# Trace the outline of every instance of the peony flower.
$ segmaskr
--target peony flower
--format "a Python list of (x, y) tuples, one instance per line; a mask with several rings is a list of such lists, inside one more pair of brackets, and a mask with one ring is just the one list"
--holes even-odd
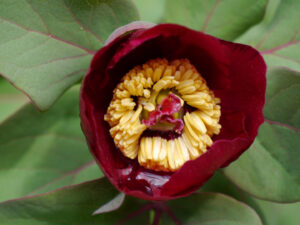
[(265, 100), (266, 74), (266, 66), (262, 57), (256, 50), (248, 46), (220, 40), (212, 36), (177, 25), (170, 24), (142, 27), (135, 23), (120, 29), (111, 36), (108, 43), (95, 54), (88, 73), (84, 79), (81, 91), (80, 102), (81, 125), (91, 152), (112, 184), (124, 193), (149, 200), (166, 200), (185, 196), (196, 190), (213, 175), (216, 170), (227, 165), (238, 158), (252, 143), (263, 120), (262, 110)]

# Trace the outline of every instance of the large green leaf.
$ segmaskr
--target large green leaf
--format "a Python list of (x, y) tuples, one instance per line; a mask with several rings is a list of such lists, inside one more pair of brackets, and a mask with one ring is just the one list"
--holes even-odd
[(178, 23), (189, 27), (193, 29), (200, 30), (207, 33), (226, 40), (233, 40), (245, 32), (248, 28), (261, 21), (263, 17), (266, 4), (266, 0), (214, 0), (201, 1), (195, 0), (167, 0), (166, 5), (166, 18), (167, 22)]
[(130, 22), (138, 19), (137, 12), (133, 4), (128, 0), (101, 0), (85, 1), (63, 0), (39, 1), (41, 0), (2, 0), (0, 3), (0, 73), (6, 78), (15, 86), (25, 92), (32, 100), (35, 105), (41, 110), (48, 109), (53, 103), (66, 89), (79, 80), (86, 72), (89, 66), (91, 58), (96, 50), (103, 46), (104, 41), (114, 29)]
[(236, 41), (254, 46), (262, 53), (266, 61), (269, 66), (284, 66), (300, 71), (300, 22), (299, 18), (300, 4), (300, 0), (270, 0), (264, 19), (262, 22), (248, 31)]
[(257, 199), (250, 196), (246, 193), (241, 191), (241, 190), (236, 188), (228, 179), (218, 172), (216, 172), (214, 176), (199, 190), (204, 191), (211, 191), (224, 193), (244, 202), (256, 210), (262, 220), (264, 225), (296, 225), (300, 220), (300, 216), (298, 212), (300, 211), (300, 202), (287, 204), (283, 204), (266, 201)]
[(71, 89), (51, 110), (41, 114), (30, 104), (25, 107), (10, 118), (0, 125), (0, 201), (43, 192), (67, 185), (76, 183), (100, 177), (102, 174), (90, 154), (80, 128), (79, 112), (78, 105), (78, 88), (75, 90)]
[(27, 100), (25, 96), (23, 95), (9, 84), (10, 83), (1, 77), (0, 78), (0, 123), (11, 114), (21, 107), (22, 105), (26, 103)]
[(266, 98), (266, 103), (264, 111), (265, 118), (265, 122), (261, 127), (257, 138), (251, 148), (242, 155), (238, 160), (234, 162), (228, 167), (224, 169), (224, 173), (237, 185), (244, 190), (260, 198), (274, 201), (285, 202), (300, 201), (300, 160), (299, 156), (300, 136), (300, 74), (296, 72), (281, 68), (277, 68), (269, 71), (267, 76), (268, 82)]
[(246, 202), (252, 206), (261, 216), (264, 225), (295, 225), (299, 223), (300, 219), (300, 214), (299, 216), (300, 208), (300, 202), (287, 204), (282, 204), (266, 201), (261, 200), (252, 198), (248, 198)]
[[(181, 221), (183, 225), (193, 224), (210, 225), (262, 225), (261, 221), (259, 217), (255, 212), (255, 211), (243, 203), (232, 198), (228, 196), (218, 193), (198, 193), (186, 198), (175, 200), (170, 201), (166, 203), (177, 219), (177, 220)], [(164, 215), (162, 224), (166, 225), (169, 224), (174, 224), (170, 218)]]
[(165, 4), (166, 0), (133, 0), (133, 1), (136, 5), (140, 15), (140, 19), (143, 21), (146, 21), (154, 23), (159, 23), (164, 22), (164, 18)]
[[(31, 198), (26, 198), (5, 202), (0, 205), (0, 224), (11, 225), (93, 225), (97, 224), (106, 225), (112, 225), (123, 220), (131, 213), (139, 209), (139, 207), (145, 202), (140, 200), (131, 198), (126, 199), (121, 208), (116, 211), (94, 216), (91, 214), (100, 206), (105, 204), (108, 202), (118, 194), (118, 191), (104, 178), (99, 180), (68, 188), (54, 192)], [(137, 215), (126, 223), (121, 224), (148, 224), (149, 218), (148, 212), (143, 214)]]
[(90, 182), (34, 197), (18, 199), (5, 202), (0, 205), (0, 224), (11, 225), (41, 225), (45, 224), (50, 225), (67, 225), (76, 224), (80, 225), (97, 224), (147, 224), (154, 219), (149, 218), (149, 210), (153, 209), (159, 213), (164, 213), (159, 224), (174, 224), (171, 218), (181, 222), (181, 224), (201, 224), (244, 225), (261, 225), (260, 219), (254, 211), (246, 205), (240, 202), (222, 194), (212, 193), (198, 193), (186, 198), (170, 201), (166, 203), (167, 207), (161, 202), (153, 202), (146, 204), (146, 202), (137, 198), (127, 197), (119, 209), (112, 208), (116, 211), (113, 211), (95, 216), (91, 214), (100, 206), (106, 204), (118, 194), (115, 188), (109, 183), (107, 179), (104, 178), (99, 180)]

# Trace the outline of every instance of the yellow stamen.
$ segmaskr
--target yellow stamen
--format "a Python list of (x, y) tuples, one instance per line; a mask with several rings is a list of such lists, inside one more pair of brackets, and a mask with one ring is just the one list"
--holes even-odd
[(170, 141), (169, 142), (168, 140), (167, 145), (168, 161), (169, 167), (171, 171), (175, 171), (176, 169), (175, 161), (174, 157), (175, 157), (174, 153), (175, 149), (175, 144), (173, 140)]
[[(175, 171), (181, 168), (185, 162), (195, 159), (205, 153), (209, 147), (213, 144), (212, 136), (220, 133), (221, 126), (219, 120), (221, 115), (219, 98), (215, 98), (213, 93), (208, 87), (205, 80), (196, 69), (187, 59), (179, 59), (169, 62), (165, 59), (155, 59), (147, 62), (144, 65), (135, 67), (124, 76), (113, 92), (113, 98), (104, 117), (111, 127), (110, 132), (116, 145), (125, 156), (132, 159), (138, 158), (138, 163), (148, 169), (170, 172)], [(182, 134), (177, 138), (169, 140), (157, 136), (151, 137), (143, 137), (144, 131), (151, 128), (146, 126), (142, 121), (143, 117), (156, 109), (156, 105), (162, 103), (162, 92), (173, 93), (180, 99), (182, 107), (189, 106), (195, 108), (191, 112), (187, 112), (183, 115), (184, 127)], [(178, 114), (173, 116), (178, 119)]]

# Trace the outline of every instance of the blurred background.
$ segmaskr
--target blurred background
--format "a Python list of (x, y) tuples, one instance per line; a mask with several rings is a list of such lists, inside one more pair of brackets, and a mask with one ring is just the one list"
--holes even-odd
[[(299, 37), (300, 27), (299, 0), (292, 1), (286, 0), (271, 0), (267, 1), (261, 0), (213, 0), (133, 0), (141, 20), (156, 23), (163, 23), (167, 22), (181, 24), (197, 30), (201, 30), (222, 39), (248, 44), (258, 49), (266, 60), (268, 67), (268, 77), (278, 74), (278, 65), (288, 70), (281, 73), (292, 77), (300, 72)], [(42, 159), (31, 168), (33, 172), (29, 174), (21, 173), (19, 179), (11, 180), (11, 174), (16, 178), (19, 173), (12, 164), (4, 164), (12, 158), (19, 160), (26, 155), (18, 151), (2, 156), (2, 173), (0, 170), (0, 201), (32, 194), (38, 194), (64, 186), (98, 178), (103, 176), (96, 165), (91, 156), (83, 156), (83, 159), (78, 159), (88, 151), (79, 127), (78, 108), (77, 102), (80, 80), (58, 101), (50, 111), (40, 113), (30, 102), (29, 98), (22, 92), (14, 87), (5, 79), (0, 76), (0, 133), (0, 152), (11, 151), (25, 146), (23, 142), (15, 141), (13, 145), (3, 141), (7, 137), (3, 134), (7, 131), (13, 142), (14, 134), (16, 139), (28, 131), (20, 129), (8, 130), (12, 125), (16, 127), (21, 126), (29, 128), (34, 135), (34, 125), (47, 134), (57, 134), (70, 135), (76, 139), (80, 139), (80, 144), (71, 141), (67, 143), (63, 140), (53, 139), (40, 140), (36, 137), (31, 139), (29, 147), (34, 156), (37, 151), (34, 146), (37, 142), (41, 147), (46, 142), (51, 150), (56, 149), (60, 142), (64, 143), (60, 150), (68, 149), (67, 157), (73, 154), (74, 145), (82, 149), (74, 164), (66, 166), (57, 172), (55, 166), (62, 163), (62, 159), (58, 160), (47, 150), (47, 157), (37, 155)], [(228, 170), (217, 172), (213, 179), (203, 187), (201, 191), (218, 191), (232, 196), (248, 204), (255, 209), (265, 225), (300, 225), (300, 202), (287, 201), (290, 203), (280, 203), (276, 200), (270, 201), (262, 200), (262, 195), (258, 198), (252, 197), (230, 182), (224, 175), (232, 171)], [(41, 172), (40, 164), (47, 162), (53, 171), (50, 173), (51, 181), (42, 178), (48, 173)], [(294, 173), (292, 180), (299, 184), (300, 169), (298, 165), (293, 167)], [(299, 153), (293, 153), (295, 157), (294, 165), (298, 161), (300, 146), (295, 145)], [(298, 96), (291, 100), (293, 105), (298, 105), (300, 92), (298, 92)], [(267, 116), (275, 107), (267, 106), (265, 112)], [(71, 110), (59, 110), (69, 104)], [(64, 124), (65, 118), (71, 119), (69, 125)], [(276, 179), (277, 171), (275, 167), (274, 176), (268, 179)], [(47, 124), (48, 128), (40, 127), (39, 123)], [(261, 190), (269, 192), (268, 188), (260, 186)], [(281, 182), (286, 186), (291, 185), (284, 180)], [(295, 136), (299, 143), (299, 131)], [(109, 31), (103, 36), (108, 37)], [(236, 175), (232, 175), (233, 181)], [(287, 43), (292, 43), (290, 47)], [(67, 100), (72, 97), (72, 101)], [(55, 122), (58, 118), (59, 122)]]

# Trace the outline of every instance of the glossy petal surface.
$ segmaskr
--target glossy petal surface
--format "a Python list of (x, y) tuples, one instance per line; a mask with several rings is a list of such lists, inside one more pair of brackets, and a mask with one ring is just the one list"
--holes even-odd
[[(201, 186), (219, 168), (225, 166), (235, 159), (250, 146), (257, 134), (257, 129), (263, 121), (262, 109), (265, 101), (265, 89), (266, 83), (265, 78), (266, 66), (260, 54), (254, 49), (248, 46), (222, 41), (208, 35), (173, 24), (161, 24), (148, 29), (141, 29), (116, 39), (98, 51), (91, 64), (90, 71), (86, 76), (82, 88), (80, 106), (81, 111), (82, 127), (87, 139), (90, 148), (94, 156), (111, 182), (120, 190), (128, 194), (145, 199), (156, 200), (166, 200), (187, 195)], [(157, 57), (171, 59), (188, 58), (206, 80), (208, 85), (221, 100), (221, 107), (222, 113), (220, 122), (222, 126), (221, 133), (214, 137), (214, 142), (211, 148), (199, 158), (188, 162), (180, 169), (173, 173), (166, 173), (151, 171), (139, 166), (136, 160), (125, 158), (115, 146), (109, 132), (109, 127), (103, 118), (112, 97), (112, 91), (126, 72), (135, 66)]]

